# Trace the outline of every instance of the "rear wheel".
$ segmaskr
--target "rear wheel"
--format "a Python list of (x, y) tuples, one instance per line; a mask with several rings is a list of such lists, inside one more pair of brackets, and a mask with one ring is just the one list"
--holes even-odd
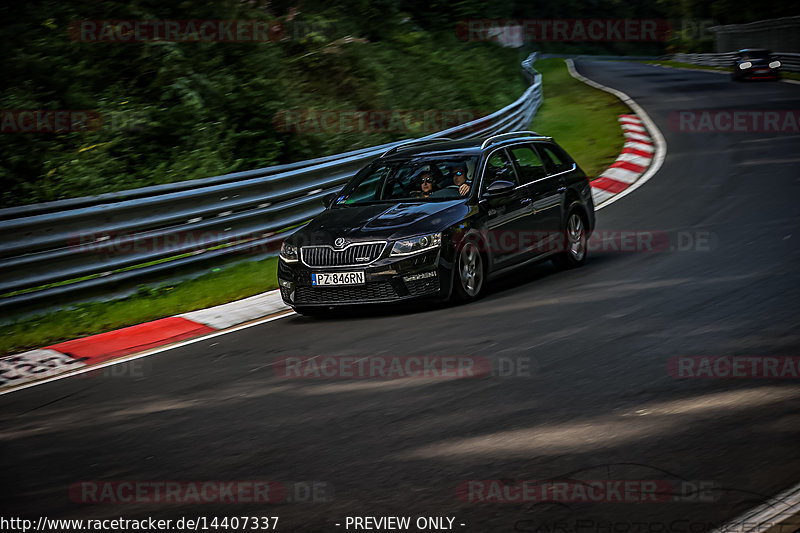
[(454, 265), (454, 299), (465, 302), (477, 299), (480, 295), (483, 289), (485, 274), (485, 267), (483, 258), (478, 247), (474, 242), (468, 241), (461, 247)]
[(575, 268), (582, 265), (586, 262), (588, 233), (587, 226), (584, 218), (577, 207), (573, 206), (568, 212), (566, 228), (563, 240), (563, 245), (564, 251), (553, 257), (552, 261), (555, 267), (561, 270)]

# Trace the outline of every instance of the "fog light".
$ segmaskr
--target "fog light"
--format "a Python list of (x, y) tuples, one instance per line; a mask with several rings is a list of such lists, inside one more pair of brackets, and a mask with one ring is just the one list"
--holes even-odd
[(286, 280), (278, 279), (279, 285), (281, 287), (289, 290), (293, 290), (294, 286), (295, 285), (291, 282)]

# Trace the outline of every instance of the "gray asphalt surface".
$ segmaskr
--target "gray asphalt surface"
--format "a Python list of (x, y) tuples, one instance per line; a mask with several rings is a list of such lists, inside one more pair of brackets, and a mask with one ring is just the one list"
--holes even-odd
[[(450, 516), (462, 531), (536, 531), (589, 533), (706, 531), (800, 481), (800, 388), (797, 380), (751, 379), (675, 379), (667, 373), (667, 361), (674, 356), (797, 356), (800, 345), (800, 208), (800, 133), (693, 133), (676, 131), (667, 124), (670, 112), (691, 109), (752, 110), (799, 109), (800, 86), (778, 83), (733, 83), (725, 76), (627, 63), (583, 61), (576, 66), (585, 76), (628, 93), (650, 114), (667, 139), (668, 155), (661, 171), (643, 187), (598, 213), (598, 230), (666, 231), (676, 249), (644, 253), (594, 250), (585, 268), (557, 274), (547, 262), (494, 282), (484, 300), (465, 306), (364, 313), (322, 320), (293, 316), (162, 353), (147, 359), (143, 377), (70, 378), (0, 397), (1, 516), (84, 518), (279, 515), (281, 531), (343, 531), (346, 516)], [(78, 504), (67, 496), (70, 484), (93, 480), (268, 480), (325, 484), (327, 501), (262, 504)], [(533, 362), (529, 376), (387, 381), (280, 379), (271, 364), (281, 356), (470, 356)], [(568, 478), (595, 480), (667, 480), (714, 484), (711, 491), (656, 503), (494, 503), (461, 501), (455, 491), (464, 480)]]

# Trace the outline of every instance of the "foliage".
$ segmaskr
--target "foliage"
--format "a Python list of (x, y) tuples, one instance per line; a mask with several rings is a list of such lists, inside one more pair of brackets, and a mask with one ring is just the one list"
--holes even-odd
[[(221, 174), (311, 158), (408, 137), (410, 132), (299, 133), (279, 130), (273, 122), (280, 111), (296, 109), (343, 110), (398, 109), (479, 109), (491, 112), (515, 100), (525, 88), (517, 66), (518, 52), (487, 43), (464, 45), (452, 34), (417, 31), (401, 20), (391, 21), (392, 32), (361, 31), (382, 13), (379, 4), (370, 4), (364, 19), (327, 17), (324, 12), (294, 17), (287, 8), (279, 16), (249, 2), (184, 2), (175, 7), (150, 0), (126, 5), (96, 0), (77, 5), (53, 2), (22, 3), (6, 8), (8, 22), (0, 32), (3, 57), (12, 58), (4, 70), (8, 83), (2, 91), (3, 110), (94, 110), (103, 117), (102, 128), (68, 133), (6, 133), (0, 136), (0, 207), (46, 201)], [(72, 20), (152, 20), (157, 19), (276, 20), (290, 29), (281, 41), (252, 43), (159, 42), (155, 43), (88, 43), (71, 40), (67, 31)]]

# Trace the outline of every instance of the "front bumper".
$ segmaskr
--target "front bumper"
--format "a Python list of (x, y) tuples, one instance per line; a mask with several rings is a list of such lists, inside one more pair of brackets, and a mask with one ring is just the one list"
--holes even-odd
[[(382, 258), (365, 267), (325, 267), (311, 268), (300, 262), (288, 263), (279, 258), (278, 275), (281, 295), (285, 303), (295, 308), (300, 307), (371, 304), (389, 303), (421, 298), (441, 298), (449, 294), (451, 264), (443, 260), (439, 249), (406, 257), (392, 257)], [(365, 271), (365, 283), (360, 285), (312, 286), (311, 273), (352, 272)]]
[(757, 69), (763, 72), (757, 72), (756, 69), (748, 69), (741, 72), (740, 77), (747, 79), (753, 80), (758, 79), (777, 79), (780, 77), (779, 73), (780, 71), (776, 69), (763, 69)]

